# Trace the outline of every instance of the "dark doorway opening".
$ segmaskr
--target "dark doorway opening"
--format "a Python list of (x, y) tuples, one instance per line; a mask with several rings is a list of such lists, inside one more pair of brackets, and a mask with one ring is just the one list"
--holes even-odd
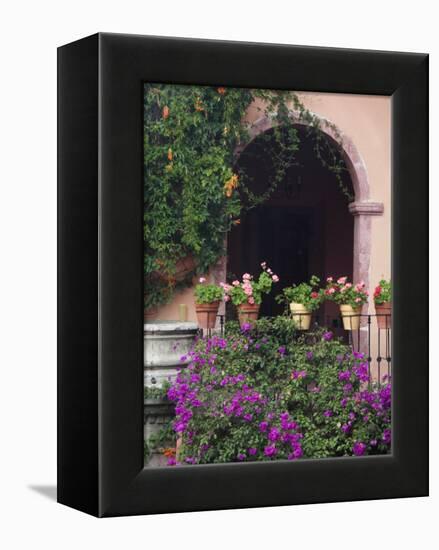
[[(348, 201), (339, 188), (334, 174), (322, 165), (315, 153), (313, 140), (304, 131), (299, 129), (300, 149), (296, 156), (297, 163), (289, 168), (276, 190), (266, 202), (248, 211), (241, 219), (241, 223), (231, 230), (228, 239), (227, 271), (229, 280), (239, 279), (247, 272), (257, 276), (261, 269), (260, 265), (264, 260), (280, 278), (270, 295), (264, 297), (260, 312), (261, 316), (277, 315), (284, 311), (284, 307), (275, 302), (275, 297), (284, 287), (306, 281), (314, 274), (324, 281), (329, 276), (339, 277), (345, 275), (352, 280), (353, 264), (353, 236), (354, 220), (348, 209)], [(252, 177), (252, 184), (256, 193), (263, 193), (269, 179), (270, 161), (265, 151), (270, 145), (266, 135), (263, 140), (256, 138), (243, 152), (237, 161), (237, 169), (242, 168)], [(325, 303), (319, 314), (326, 319), (339, 316), (336, 304)], [(352, 185), (348, 172), (343, 175), (343, 183), (351, 191)]]
[[(234, 278), (240, 278), (244, 272), (257, 273), (261, 270), (260, 264), (264, 260), (281, 279), (275, 287), (276, 295), (286, 286), (308, 280), (312, 274), (310, 270), (314, 263), (314, 271), (320, 272), (315, 263), (319, 261), (319, 257), (316, 253), (315, 243), (318, 232), (317, 226), (319, 221), (316, 209), (290, 205), (278, 206), (271, 204), (267, 204), (250, 212), (246, 218), (240, 231), (236, 231), (234, 237), (229, 246), (229, 268), (230, 276)], [(265, 297), (260, 311), (261, 315), (270, 316), (282, 313), (283, 306), (275, 302), (275, 292)]]

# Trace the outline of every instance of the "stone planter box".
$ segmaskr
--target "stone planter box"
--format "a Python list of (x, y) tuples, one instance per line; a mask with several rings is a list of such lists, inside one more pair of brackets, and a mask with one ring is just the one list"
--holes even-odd
[[(150, 388), (160, 388), (165, 381), (171, 381), (175, 379), (178, 368), (187, 365), (188, 361), (183, 362), (179, 359), (188, 353), (194, 344), (195, 338), (198, 333), (198, 325), (191, 322), (167, 321), (155, 321), (144, 324), (144, 386)], [(144, 437), (146, 442), (153, 435), (160, 431), (174, 414), (174, 404), (158, 398), (146, 398), (144, 402)], [(146, 466), (165, 466), (168, 460), (158, 452), (152, 452)]]
[[(174, 404), (160, 399), (149, 398), (144, 400), (144, 438), (147, 442), (151, 436), (157, 434), (166, 424), (174, 414)], [(145, 465), (150, 467), (155, 466), (166, 466), (168, 460), (160, 453), (153, 450)]]
[(190, 350), (194, 343), (195, 338), (198, 332), (198, 324), (190, 322), (168, 321), (157, 321), (144, 324), (144, 378), (145, 386), (150, 387), (155, 385), (159, 386), (170, 377), (175, 378), (178, 366), (183, 366), (188, 363), (181, 362), (180, 358)]

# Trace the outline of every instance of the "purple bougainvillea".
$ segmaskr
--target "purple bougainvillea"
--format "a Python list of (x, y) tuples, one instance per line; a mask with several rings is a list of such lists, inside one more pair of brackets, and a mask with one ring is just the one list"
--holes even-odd
[(353, 454), (356, 456), (361, 456), (365, 454), (367, 447), (367, 446), (365, 443), (361, 442), (355, 442), (353, 446)]
[(297, 339), (294, 324), (288, 318), (273, 318), (248, 323), (227, 332), (225, 337), (214, 336), (198, 339), (193, 349), (182, 358), (182, 366), (167, 392), (167, 397), (175, 406), (175, 418), (172, 424), (172, 429), (181, 442), (177, 458), (170, 457), (168, 465), (188, 465), (215, 462), (244, 462), (264, 460), (297, 460), (303, 457), (318, 458), (333, 456), (360, 456), (389, 453), (391, 442), (391, 385), (389, 379), (379, 387), (370, 381), (368, 364), (361, 353), (352, 351), (329, 331), (319, 332), (316, 338)]

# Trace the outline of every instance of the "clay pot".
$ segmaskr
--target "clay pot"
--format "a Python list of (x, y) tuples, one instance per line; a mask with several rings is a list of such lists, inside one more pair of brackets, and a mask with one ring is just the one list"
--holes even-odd
[(355, 307), (355, 308), (349, 305), (340, 305), (340, 310), (343, 321), (343, 325), (345, 330), (358, 330), (360, 326), (360, 322), (361, 318), (360, 316), (361, 312), (361, 306)]
[(206, 329), (211, 329), (215, 327), (218, 310), (220, 301), (214, 301), (216, 302), (201, 304), (196, 304), (195, 306), (199, 327)]
[(259, 304), (253, 304), (245, 303), (237, 306), (238, 317), (241, 327), (245, 323), (249, 323), (258, 319), (260, 306)]
[(178, 282), (181, 282), (194, 272), (196, 265), (195, 259), (190, 255), (186, 257), (179, 259), (176, 263), (175, 268), (175, 272), (171, 276), (167, 271), (163, 269), (159, 269), (151, 274), (152, 277), (166, 282), (167, 283), (173, 285)]
[(155, 306), (152, 307), (148, 309), (144, 309), (144, 322), (148, 322), (153, 320), (157, 317), (158, 313), (158, 308)]
[(379, 330), (380, 329), (391, 329), (391, 302), (385, 302), (382, 304), (375, 304), (375, 309), (377, 317), (376, 317)]
[(298, 330), (308, 330), (310, 327), (312, 315), (312, 312), (307, 309), (303, 304), (292, 302), (290, 305), (290, 310), (292, 314), (292, 320), (296, 323)]
[(187, 256), (177, 262), (176, 267), (175, 279), (179, 282), (184, 280), (187, 276), (195, 270), (196, 266), (195, 259), (191, 256)]

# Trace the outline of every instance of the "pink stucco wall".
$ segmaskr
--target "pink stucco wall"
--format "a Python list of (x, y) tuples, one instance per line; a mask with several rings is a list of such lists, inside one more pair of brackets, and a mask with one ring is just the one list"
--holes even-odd
[(376, 284), (380, 278), (390, 278), (391, 260), (391, 98), (383, 96), (367, 96), (348, 94), (337, 94), (305, 93), (300, 96), (306, 106), (315, 113), (335, 123), (340, 130), (354, 142), (366, 168), (370, 201), (382, 203), (385, 207), (382, 215), (373, 217), (371, 221), (371, 252), (369, 277), (371, 286)]

